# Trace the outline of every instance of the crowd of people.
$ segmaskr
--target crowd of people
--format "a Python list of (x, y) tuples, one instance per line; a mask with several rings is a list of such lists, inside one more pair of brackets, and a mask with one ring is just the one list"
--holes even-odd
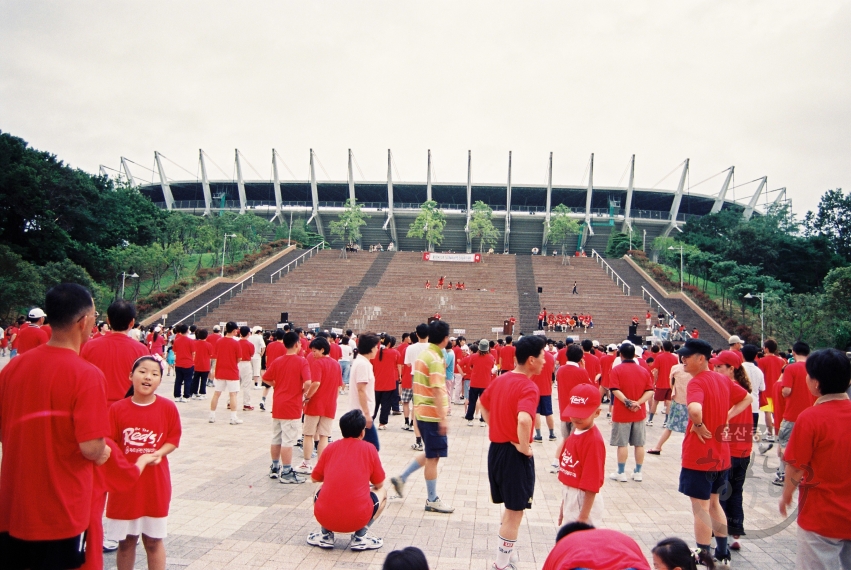
[[(239, 412), (271, 412), (270, 478), (284, 484), (318, 483), (313, 512), (318, 528), (305, 538), (312, 547), (334, 549), (337, 534), (352, 535), (347, 546), (356, 551), (382, 548), (383, 540), (369, 531), (387, 505), (389, 488), (399, 497), (421, 469), (427, 492), (424, 511), (449, 514), (456, 509), (439, 494), (439, 464), (450, 460), (449, 416), (452, 406), (461, 406), (467, 425), (488, 428), (487, 479), (491, 500), (504, 506), (496, 535), (493, 569), (517, 568), (516, 542), (525, 511), (533, 507), (536, 483), (533, 447), (547, 439), (557, 443), (550, 469), (562, 486), (556, 542), (543, 568), (665, 568), (728, 567), (746, 532), (742, 495), (752, 456), (776, 448), (781, 461), (773, 483), (783, 489), (778, 509), (785, 517), (798, 490), (797, 568), (851, 568), (851, 488), (840, 465), (851, 465), (851, 449), (838, 426), (849, 425), (851, 366), (845, 354), (831, 349), (813, 352), (800, 341), (785, 355), (770, 338), (759, 348), (733, 336), (722, 351), (695, 337), (680, 345), (654, 339), (644, 346), (550, 339), (540, 335), (473, 340), (450, 336), (450, 326), (438, 316), (395, 338), (392, 334), (313, 332), (288, 325), (270, 332), (230, 322), (211, 331), (183, 324), (141, 330), (134, 305), (121, 299), (110, 305), (104, 322), (98, 321), (90, 293), (80, 285), (62, 284), (48, 291), (43, 309), (34, 307), (12, 333), (13, 357), (0, 373), (0, 559), (11, 568), (102, 568), (102, 550), (115, 540), (119, 569), (132, 569), (140, 537), (151, 569), (165, 568), (167, 524), (172, 489), (167, 458), (181, 445), (180, 404), (205, 399), (211, 387), (209, 422), (216, 422), (220, 397), (227, 393), (230, 426), (243, 424)], [(688, 498), (694, 520), (694, 547), (673, 536), (657, 543), (649, 563), (632, 537), (605, 527), (603, 485), (643, 482), (646, 455), (659, 455), (672, 432), (684, 433), (678, 491)], [(381, 435), (396, 414), (413, 439), (414, 457), (402, 471), (387, 478), (381, 459)], [(388, 553), (384, 568), (429, 568), (423, 552), (414, 547)], [(618, 469), (605, 476), (606, 442), (596, 423), (608, 420)], [(647, 431), (658, 413), (665, 416), (659, 441), (645, 452)], [(156, 393), (164, 376), (175, 375), (172, 399)], [(331, 441), (335, 420), (343, 437)], [(251, 392), (264, 390), (255, 409)], [(631, 447), (634, 465), (627, 471)]]
[[(440, 276), (437, 281), (434, 288), (436, 289), (459, 290), (466, 290), (466, 286), (464, 282), (456, 281), (454, 285), (452, 281), (446, 281), (446, 276)], [(425, 289), (431, 289), (432, 287), (430, 280), (426, 280), (425, 285)]]
[(582, 329), (583, 332), (587, 333), (589, 329), (595, 328), (592, 315), (588, 314), (577, 314), (575, 311), (572, 316), (569, 311), (555, 313), (547, 311), (545, 306), (538, 315), (538, 330), (544, 330), (552, 332), (575, 332), (577, 328)]

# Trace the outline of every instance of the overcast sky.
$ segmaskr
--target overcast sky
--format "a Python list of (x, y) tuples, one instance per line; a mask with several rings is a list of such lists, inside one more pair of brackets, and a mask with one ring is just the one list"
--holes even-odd
[[(151, 168), (155, 149), (187, 170), (165, 162), (169, 178), (195, 180), (199, 147), (231, 178), (236, 147), (251, 165), (242, 167), (246, 178), (270, 178), (272, 147), (299, 179), (307, 179), (309, 148), (319, 157), (318, 179), (346, 179), (346, 150), (351, 147), (366, 180), (386, 180), (388, 148), (403, 181), (425, 181), (427, 148), (432, 150), (435, 177), (438, 182), (466, 182), (466, 150), (472, 150), (473, 182), (506, 182), (508, 150), (513, 151), (513, 183), (545, 184), (547, 154), (554, 151), (554, 184), (581, 184), (590, 154), (595, 153), (595, 185), (626, 185), (624, 173), (631, 155), (636, 154), (636, 186), (652, 187), (689, 157), (691, 186), (734, 165), (736, 185), (767, 175), (769, 190), (785, 186), (797, 214), (816, 207), (822, 192), (835, 187), (851, 188), (851, 2), (752, 1), (438, 2), (299, 1), (266, 3), (207, 0), (200, 2), (53, 2), (0, 0), (0, 128), (93, 174), (101, 164), (117, 169), (121, 155)], [(724, 179), (721, 175), (693, 189), (695, 193), (716, 194)], [(757, 187), (755, 183), (735, 189), (728, 197), (747, 198)], [(658, 186), (676, 188), (677, 171)], [(136, 165), (134, 175), (151, 180), (151, 173)], [(207, 165), (211, 178), (226, 178), (215, 166)]]

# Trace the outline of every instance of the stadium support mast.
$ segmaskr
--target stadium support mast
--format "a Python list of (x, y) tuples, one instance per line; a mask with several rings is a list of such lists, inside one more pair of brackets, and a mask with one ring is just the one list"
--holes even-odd
[(109, 177), (108, 173), (106, 172), (106, 168), (104, 165), (100, 165), (99, 168), (99, 174), (100, 176)]
[(546, 257), (547, 253), (548, 233), (550, 225), (551, 209), (552, 183), (552, 175), (553, 153), (550, 151), (548, 170), (548, 177), (546, 197), (546, 205), (545, 218), (543, 226), (543, 234), (541, 252)]
[(782, 203), (786, 196), (786, 187), (783, 187), (778, 189), (778, 195), (772, 203), (772, 206), (775, 207)]
[(466, 249), (467, 253), (472, 253), (472, 248), (471, 231), (470, 227), (471, 219), (471, 210), (472, 206), (471, 195), (472, 186), (471, 181), (471, 150), (468, 150), (467, 187), (466, 185), (467, 222), (465, 227), (466, 239)]
[(432, 183), (431, 176), (432, 172), (431, 161), (431, 152), (429, 148), (428, 152), (427, 169), (427, 186), (426, 184), (427, 201), (432, 201)]
[(508, 174), (506, 198), (507, 202), (505, 218), (504, 245), (504, 253), (508, 254), (509, 248), (510, 227), (511, 213), (511, 179), (512, 157), (512, 151), (509, 151)]
[(348, 149), (348, 182), (349, 198), (352, 204), (356, 202), (355, 189), (353, 174), (353, 155), (351, 149)]
[(276, 158), (276, 151), (273, 147), (272, 159), (273, 173), (273, 186), (275, 202), (276, 206), (275, 211), (275, 215), (271, 221), (278, 220), (282, 225), (284, 221), (282, 214), (282, 199), (279, 175)]
[(689, 159), (687, 158), (684, 163), (684, 165), (676, 192), (675, 193), (670, 212), (670, 223), (663, 234), (666, 238), (674, 228), (678, 229), (677, 219), (684, 190), (685, 180), (688, 172), (689, 164)]
[(130, 186), (135, 188), (137, 186), (136, 182), (131, 173), (129, 167), (128, 162), (126, 158), (122, 156), (121, 159), (121, 164), (122, 168)]
[(634, 176), (635, 156), (633, 153), (630, 164), (630, 170), (624, 214), (624, 221), (621, 232), (625, 233), (632, 227), (631, 218), (631, 208), (634, 189)]
[(767, 183), (767, 177), (763, 177), (757, 190), (750, 200), (748, 204), (743, 213), (744, 220), (750, 220), (752, 216), (757, 203), (761, 194)]
[[(387, 183), (388, 209), (388, 218), (385, 226), (389, 225), (391, 236), (395, 247), (398, 248), (399, 244), (397, 237), (395, 222), (394, 209), (393, 184), (392, 177), (392, 154), (390, 149), (388, 149), (388, 160)], [(433, 249), (431, 245), (429, 249)]]
[(585, 227), (588, 233), (593, 237), (594, 233), (591, 224), (591, 210), (593, 187), (594, 153), (592, 153), (590, 158), (589, 175), (586, 198), (585, 219)]
[(162, 190), (165, 202), (168, 210), (172, 210), (174, 206), (174, 201), (172, 193), (163, 169), (159, 153), (155, 150), (155, 160), (158, 171), (160, 177)]
[(235, 151), (235, 159), (237, 175), (237, 182), (240, 205), (240, 214), (244, 214), (246, 211), (246, 192), (241, 167), (240, 154), (237, 148)]
[(211, 193), (204, 157), (204, 153), (202, 149), (199, 149), (199, 156), (202, 178), (202, 186), (205, 205), (204, 216), (211, 216), (211, 199), (212, 201)]
[(314, 153), (312, 149), (310, 149), (310, 159), (309, 163), (310, 175), (310, 181), (312, 201), (312, 214), (308, 222), (315, 220), (317, 231), (321, 237), (325, 238), (324, 230), (319, 212), (318, 197), (318, 192), (314, 162)]
[(718, 196), (717, 197), (709, 214), (715, 214), (721, 211), (728, 190), (734, 173), (734, 166), (731, 166), (726, 177)]

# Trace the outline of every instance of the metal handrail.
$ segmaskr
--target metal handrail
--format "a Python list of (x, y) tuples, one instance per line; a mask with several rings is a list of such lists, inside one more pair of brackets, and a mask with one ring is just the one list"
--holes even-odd
[(276, 275), (279, 276), (285, 269), (289, 274), (290, 270), (290, 266), (295, 264), (297, 266), (299, 261), (303, 261), (305, 257), (312, 257), (315, 252), (323, 246), (323, 242), (315, 246), (303, 254), (280, 269), (276, 271), (270, 275), (270, 283), (274, 283)]
[(172, 326), (179, 324), (190, 317), (193, 317), (192, 323), (195, 323), (195, 315), (202, 310), (205, 310), (205, 314), (207, 314), (212, 303), (216, 302), (220, 305), (222, 297), (231, 293), (230, 297), (233, 297), (232, 293), (238, 286), (241, 292), (243, 291), (246, 281), (250, 280), (253, 285), (255, 273), (254, 273), (244, 279), (196, 310), (176, 322)]
[(596, 258), (604, 267), (608, 275), (611, 271), (611, 277), (616, 280), (616, 284), (621, 286), (623, 291), (625, 292), (627, 296), (631, 296), (631, 288), (614, 270), (596, 251), (597, 250), (592, 249), (592, 258)]
[[(651, 299), (669, 318), (672, 317), (672, 313), (665, 308), (643, 285), (642, 288), (642, 297), (645, 301), (645, 295)], [(670, 321), (672, 325), (672, 328), (679, 328), (680, 322), (675, 318), (671, 318)]]

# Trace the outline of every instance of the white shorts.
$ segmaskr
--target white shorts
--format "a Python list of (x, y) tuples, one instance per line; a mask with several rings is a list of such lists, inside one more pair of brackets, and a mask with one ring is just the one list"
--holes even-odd
[(260, 376), (261, 372), (261, 356), (257, 355), (251, 357), (252, 372), (254, 377)]
[(240, 389), (240, 381), (236, 380), (223, 380), (216, 379), (214, 382), (214, 390), (217, 392), (238, 393)]
[(304, 415), (304, 421), (303, 432), (305, 436), (312, 436), (316, 435), (330, 437), (333, 424), (333, 418), (318, 416), (314, 416)]
[(271, 445), (280, 445), (284, 447), (292, 447), (296, 445), (301, 431), (301, 419), (290, 420), (284, 419), (272, 419), (272, 436)]
[(121, 541), (126, 539), (129, 536), (138, 536), (142, 534), (150, 538), (163, 539), (167, 537), (167, 517), (155, 518), (157, 517), (142, 517), (134, 520), (106, 519), (104, 537), (109, 540)]
[[(563, 485), (563, 519), (562, 524), (565, 524), (576, 521), (581, 511), (586, 498), (586, 492), (576, 488), (565, 485)], [(599, 528), (602, 523), (604, 506), (603, 503), (602, 495), (597, 493), (590, 511), (588, 523)]]

